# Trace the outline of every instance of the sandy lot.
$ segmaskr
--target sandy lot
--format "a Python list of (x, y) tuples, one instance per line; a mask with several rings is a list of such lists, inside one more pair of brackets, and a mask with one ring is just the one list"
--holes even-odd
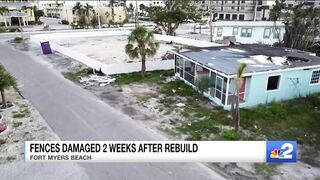
[[(65, 38), (62, 40), (56, 40), (60, 45), (64, 46), (88, 56), (101, 62), (109, 64), (112, 63), (122, 63), (135, 61), (139, 61), (141, 59), (131, 59), (126, 55), (125, 50), (125, 46), (127, 43), (127, 36), (112, 36), (108, 37), (101, 37), (79, 38)], [(174, 49), (174, 47), (163, 42), (159, 42), (159, 48), (155, 56), (147, 58), (147, 60), (158, 60), (168, 51)]]
[(14, 102), (15, 106), (9, 109), (2, 110), (1, 114), (4, 116), (3, 121), (7, 123), (8, 129), (0, 134), (0, 138), (6, 142), (0, 146), (0, 163), (5, 163), (9, 161), (18, 160), (23, 159), (24, 151), (23, 144), (24, 146), (24, 141), (37, 140), (58, 140), (59, 138), (55, 135), (47, 124), (35, 108), (26, 100), (21, 98), (15, 90), (11, 89), (8, 91), (6, 91), (7, 100)]

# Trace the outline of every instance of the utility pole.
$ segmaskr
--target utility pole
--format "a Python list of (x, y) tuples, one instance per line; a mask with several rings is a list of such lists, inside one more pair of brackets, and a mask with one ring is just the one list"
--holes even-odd
[(213, 42), (213, 26), (212, 28), (213, 23), (212, 25), (213, 17), (212, 9), (211, 2), (213, 0), (209, 0), (209, 17), (210, 15), (209, 19), (210, 23), (209, 21), (210, 36), (210, 42)]
[(100, 29), (101, 29), (101, 25), (100, 14), (100, 7), (99, 9), (100, 5), (100, 0), (96, 2), (98, 3), (97, 6), (98, 12), (97, 13), (98, 27)]
[(138, 13), (138, 4), (137, 0), (135, 0), (135, 7), (136, 5), (135, 12), (135, 27), (138, 27), (137, 17)]
[(257, 10), (258, 0), (255, 0), (255, 4), (254, 17), (254, 21), (256, 21)]

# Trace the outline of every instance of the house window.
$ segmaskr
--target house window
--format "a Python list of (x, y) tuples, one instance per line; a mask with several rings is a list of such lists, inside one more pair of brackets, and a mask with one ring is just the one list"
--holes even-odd
[(267, 39), (270, 38), (271, 30), (270, 28), (266, 28), (265, 27), (264, 32), (263, 38)]
[(280, 75), (276, 75), (278, 76), (269, 76), (268, 79), (267, 87), (267, 91), (270, 91), (279, 89)]
[(232, 16), (232, 20), (237, 20), (237, 14), (233, 14)]
[(175, 62), (175, 72), (179, 74), (181, 78), (182, 77), (183, 79), (183, 70), (184, 72), (183, 67), (184, 59), (181, 57), (177, 55), (174, 57), (176, 57)]
[(312, 72), (312, 74), (310, 84), (320, 84), (320, 70), (316, 70)]
[(222, 35), (222, 27), (218, 27), (217, 30), (217, 37), (221, 37)]
[(244, 15), (239, 15), (239, 20), (242, 21), (244, 20)]
[(242, 28), (241, 31), (241, 37), (251, 37), (252, 35), (252, 28)]
[(195, 63), (191, 62), (192, 61), (185, 60), (184, 63), (184, 79), (189, 82), (189, 83), (194, 84), (195, 68)]
[(233, 35), (236, 36), (238, 35), (238, 27), (233, 27)]
[(275, 28), (273, 34), (273, 38), (275, 39), (279, 39), (280, 35), (280, 28)]

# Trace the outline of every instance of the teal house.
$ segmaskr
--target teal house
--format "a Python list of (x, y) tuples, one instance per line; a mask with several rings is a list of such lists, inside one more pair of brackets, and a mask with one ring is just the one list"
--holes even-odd
[(195, 88), (195, 83), (197, 79), (202, 76), (208, 77), (210, 81), (210, 88), (203, 94), (217, 104), (224, 107), (226, 109), (230, 109), (231, 103), (236, 97), (235, 79), (237, 70), (241, 63), (246, 63), (247, 67), (243, 76), (244, 80), (240, 88), (239, 99), (240, 97), (240, 107), (250, 107), (275, 101), (280, 101), (287, 100), (299, 97), (303, 97), (313, 93), (320, 92), (320, 58), (314, 54), (302, 51), (286, 48), (279, 48), (261, 45), (255, 45), (250, 44), (246, 45), (239, 45), (218, 47), (194, 49), (181, 52), (174, 52), (175, 56), (175, 72), (176, 76)]

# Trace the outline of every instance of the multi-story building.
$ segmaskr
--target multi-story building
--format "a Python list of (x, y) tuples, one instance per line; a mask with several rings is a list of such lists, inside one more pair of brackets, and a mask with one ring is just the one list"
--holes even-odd
[[(111, 8), (108, 3), (102, 2), (97, 4), (92, 4), (93, 6), (94, 14), (91, 10), (90, 16), (92, 19), (92, 16), (100, 16), (100, 20), (101, 24), (109, 24), (112, 19), (112, 8), (114, 12), (113, 21), (116, 23), (121, 23), (125, 21), (127, 13), (126, 12), (124, 6), (123, 6), (119, 3), (115, 3)], [(75, 23), (78, 21), (79, 17), (77, 16), (77, 12), (73, 9), (73, 5), (64, 3), (47, 3), (43, 5), (44, 11), (46, 16), (51, 17), (58, 18), (62, 20), (66, 20), (71, 23)]]
[(269, 15), (269, 11), (275, 3), (275, 1), (273, 0), (210, 0), (206, 0), (204, 1), (200, 1), (200, 3), (198, 3), (202, 9), (207, 9), (212, 8), (214, 12), (214, 17), (215, 19), (224, 20), (241, 20), (239, 21), (248, 20), (264, 20), (268, 19)]
[(299, 4), (303, 4), (303, 5), (311, 7), (309, 6), (320, 6), (320, 0), (287, 0), (285, 1), (288, 6), (291, 7)]
[(55, 2), (57, 3), (47, 3), (43, 5), (44, 12), (46, 16), (51, 17), (58, 18), (62, 20), (67, 20), (68, 22), (72, 22), (76, 20), (76, 17), (72, 6), (66, 6), (65, 3), (61, 3)]
[(27, 25), (31, 22), (35, 22), (35, 18), (33, 10), (33, 7), (36, 6), (36, 1), (34, 0), (4, 0), (0, 1), (0, 7), (5, 7), (7, 8), (9, 12), (5, 12), (1, 15), (0, 13), (0, 26), (4, 25), (5, 26), (18, 25), (18, 18), (16, 17), (12, 17), (11, 13), (12, 14), (19, 14), (24, 16), (21, 16), (22, 25)]

